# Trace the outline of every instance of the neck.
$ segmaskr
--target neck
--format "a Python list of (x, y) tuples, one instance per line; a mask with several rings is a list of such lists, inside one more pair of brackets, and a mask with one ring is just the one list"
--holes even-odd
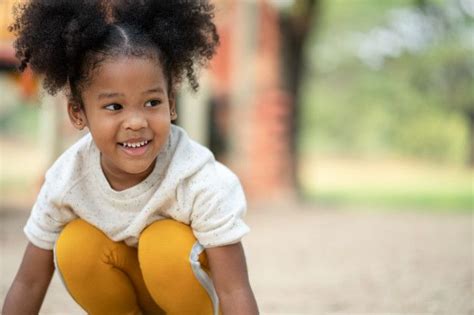
[(111, 188), (117, 191), (122, 191), (132, 187), (140, 183), (153, 171), (155, 163), (154, 163), (145, 171), (141, 173), (135, 174), (127, 173), (117, 170), (112, 169), (106, 165), (101, 161), (101, 166), (105, 176)]

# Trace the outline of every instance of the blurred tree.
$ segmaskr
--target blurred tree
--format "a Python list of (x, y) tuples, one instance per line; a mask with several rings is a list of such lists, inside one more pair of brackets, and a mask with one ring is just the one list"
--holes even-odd
[(322, 18), (318, 20), (318, 37), (307, 47), (311, 48), (309, 74), (305, 82), (303, 106), (301, 148), (307, 152), (371, 156), (378, 154), (421, 158), (441, 162), (457, 163), (466, 161), (468, 145), (473, 152), (472, 125), (468, 140), (468, 122), (472, 109), (474, 88), (473, 83), (473, 43), (472, 38), (474, 10), (460, 7), (469, 0), (424, 0), (397, 0), (385, 1), (363, 0), (354, 1), (332, 0), (323, 2)]
[[(453, 2), (458, 10), (457, 14), (461, 16), (454, 19), (446, 8), (443, 9), (439, 3), (435, 1), (421, 0), (415, 0), (415, 4), (427, 15), (439, 19), (444, 27), (444, 35), (440, 41), (434, 45), (432, 49), (423, 54), (423, 58), (430, 58), (434, 62), (425, 63), (417, 63), (416, 71), (414, 71), (414, 80), (417, 86), (424, 91), (433, 92), (439, 96), (440, 102), (449, 109), (454, 109), (460, 111), (465, 117), (469, 128), (468, 143), (469, 147), (468, 152), (469, 155), (467, 161), (470, 166), (474, 166), (474, 58), (471, 50), (467, 46), (473, 44), (473, 36), (471, 32), (469, 36), (469, 25), (474, 24), (474, 18), (468, 14), (465, 10), (462, 10), (461, 1)], [(471, 41), (470, 44), (462, 41)]]
[(292, 173), (294, 177), (293, 181), (297, 187), (296, 191), (300, 191), (297, 178), (298, 160), (298, 150), (297, 146), (299, 117), (300, 113), (299, 109), (301, 98), (301, 86), (307, 61), (305, 57), (306, 46), (311, 33), (315, 31), (317, 18), (319, 17), (321, 0), (302, 0), (286, 1), (286, 5), (281, 5), (281, 1), (276, 0), (275, 3), (281, 6), (279, 12), (279, 21), (281, 37), (282, 53), (282, 83), (292, 99), (292, 105), (289, 122), (291, 133), (290, 146), (293, 153), (292, 159)]
[(424, 58), (434, 59), (434, 62), (416, 64), (415, 70), (413, 74), (413, 81), (416, 87), (425, 92), (438, 97), (438, 103), (450, 110), (456, 110), (463, 114), (467, 122), (469, 133), (468, 146), (469, 144), (468, 152), (469, 156), (467, 160), (470, 166), (474, 166), (474, 59), (470, 53), (464, 49), (453, 49), (453, 47), (448, 45), (432, 51), (430, 55), (425, 55)]

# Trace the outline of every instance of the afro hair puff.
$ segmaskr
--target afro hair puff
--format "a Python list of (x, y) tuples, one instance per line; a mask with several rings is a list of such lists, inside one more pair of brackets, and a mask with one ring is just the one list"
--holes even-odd
[[(169, 81), (173, 84), (180, 82), (186, 77), (194, 91), (199, 87), (195, 73), (198, 67), (205, 66), (215, 53), (219, 42), (219, 38), (214, 22), (214, 6), (205, 0), (116, 0), (112, 1), (102, 0), (31, 0), (14, 7), (15, 22), (9, 28), (16, 36), (15, 46), (16, 55), (20, 62), (19, 70), (23, 71), (28, 66), (36, 73), (44, 76), (44, 87), (47, 92), (54, 94), (67, 87), (71, 88), (73, 94), (78, 85), (86, 79), (89, 71), (103, 60), (98, 57), (99, 53), (106, 55), (115, 49), (120, 51), (120, 46), (133, 44), (132, 49), (153, 48), (157, 49)], [(112, 40), (114, 32), (123, 34), (124, 40)]]

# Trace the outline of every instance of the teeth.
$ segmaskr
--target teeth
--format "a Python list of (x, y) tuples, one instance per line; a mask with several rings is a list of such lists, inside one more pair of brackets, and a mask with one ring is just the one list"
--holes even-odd
[(134, 143), (125, 143), (125, 141), (122, 145), (125, 147), (137, 148), (145, 145), (149, 142), (145, 140), (145, 141)]

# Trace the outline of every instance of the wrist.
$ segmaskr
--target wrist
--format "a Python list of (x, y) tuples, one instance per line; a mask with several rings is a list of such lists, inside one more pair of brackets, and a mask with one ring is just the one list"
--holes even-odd
[(219, 294), (219, 298), (221, 309), (224, 315), (255, 315), (259, 314), (257, 304), (253, 294), (249, 287), (244, 289), (238, 289), (228, 292), (223, 292)]

